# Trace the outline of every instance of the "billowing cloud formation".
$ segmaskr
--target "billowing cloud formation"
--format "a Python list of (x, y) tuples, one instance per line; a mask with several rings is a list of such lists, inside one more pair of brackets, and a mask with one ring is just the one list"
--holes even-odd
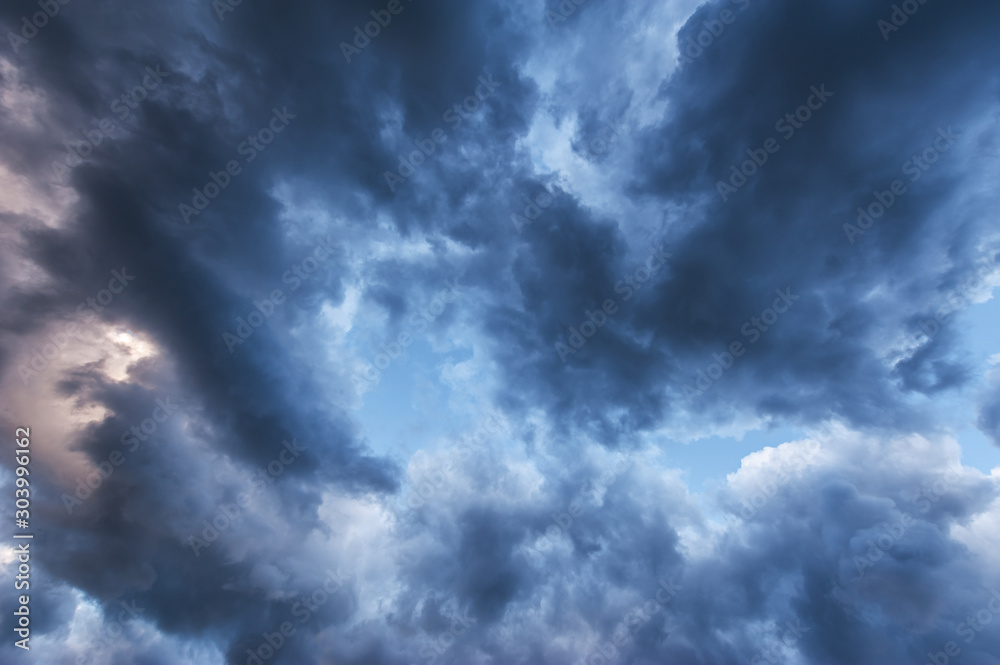
[[(969, 466), (955, 435), (970, 423), (997, 442), (996, 381), (959, 326), (991, 301), (1000, 250), (995, 214), (998, 87), (995, 3), (732, 2), (299, 2), (292, 6), (214, 1), (173, 5), (10, 2), (0, 10), (3, 116), (0, 366), (5, 428), (32, 427), (32, 651), (13, 646), (15, 616), (4, 614), (2, 654), (25, 662), (260, 663), (642, 662), (707, 663), (991, 663), (1000, 646), (999, 476)], [(735, 472), (699, 488), (672, 453), (681, 442), (703, 445), (764, 426), (799, 427), (806, 435), (732, 460)], [(13, 589), (15, 549), (1, 544), (0, 584)]]

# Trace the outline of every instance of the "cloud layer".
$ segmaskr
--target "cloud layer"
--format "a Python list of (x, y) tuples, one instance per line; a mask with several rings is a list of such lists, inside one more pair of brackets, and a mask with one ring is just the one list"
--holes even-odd
[[(963, 325), (991, 302), (1000, 250), (995, 221), (998, 131), (996, 3), (797, 3), (786, 0), (697, 2), (340, 2), (63, 5), (33, 26), (40, 4), (17, 0), (0, 9), (7, 44), (0, 55), (2, 209), (0, 375), (6, 429), (31, 425), (34, 540), (31, 652), (2, 643), (5, 661), (179, 663), (770, 663), (925, 663), (940, 653), (972, 665), (996, 662), (1000, 605), (1000, 476), (970, 466), (958, 432), (970, 424), (999, 446), (996, 368), (971, 347)], [(715, 440), (770, 427), (796, 427), (803, 436), (732, 460), (732, 472), (699, 488), (673, 451)], [(0, 584), (13, 588), (13, 549), (2, 544)], [(14, 489), (7, 461), (0, 485)]]

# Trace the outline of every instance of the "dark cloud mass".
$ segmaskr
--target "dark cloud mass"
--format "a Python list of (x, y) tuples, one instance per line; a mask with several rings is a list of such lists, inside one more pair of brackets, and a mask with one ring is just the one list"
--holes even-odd
[[(15, 525), (16, 428), (30, 427), (31, 589), (16, 591), (19, 540), (0, 541), (3, 663), (387, 664), (514, 663), (706, 665), (1000, 663), (1000, 410), (996, 313), (1000, 126), (1000, 6), (996, 2), (724, 0), (597, 0), (98, 3), (12, 0), (0, 7), (0, 181), (0, 407), (4, 520)], [(19, 594), (30, 593), (30, 651), (17, 641)]]

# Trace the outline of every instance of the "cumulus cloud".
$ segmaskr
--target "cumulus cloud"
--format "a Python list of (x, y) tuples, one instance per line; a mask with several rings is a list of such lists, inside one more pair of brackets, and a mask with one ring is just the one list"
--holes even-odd
[[(860, 1), (803, 5), (786, 0), (639, 2), (304, 2), (291, 6), (218, 3), (67, 5), (34, 26), (39, 4), (18, 0), (0, 9), (8, 49), (0, 53), (1, 120), (0, 367), (4, 427), (32, 427), (32, 651), (23, 653), (8, 638), (0, 652), (27, 662), (390, 663), (442, 662), (910, 663), (959, 649), (964, 663), (988, 663), (1000, 645), (990, 604), (997, 587), (997, 475), (970, 465), (952, 430), (957, 402), (998, 445), (996, 384), (956, 323), (977, 313), (997, 283), (996, 189), (997, 101), (995, 3), (923, 4), (916, 13)], [(732, 472), (700, 486), (671, 453), (685, 443), (731, 459)], [(802, 436), (740, 455), (705, 442), (773, 426), (798, 428)], [(17, 551), (0, 544), (0, 584), (13, 589)], [(0, 484), (13, 491), (13, 455), (6, 455)]]

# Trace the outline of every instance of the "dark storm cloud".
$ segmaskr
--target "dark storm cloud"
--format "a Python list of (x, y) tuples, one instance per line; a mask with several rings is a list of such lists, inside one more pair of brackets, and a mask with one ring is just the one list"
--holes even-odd
[[(171, 74), (169, 98), (146, 101), (130, 137), (106, 143), (91, 164), (76, 167), (70, 180), (81, 200), (66, 231), (24, 228), (25, 252), (48, 272), (59, 294), (37, 299), (47, 311), (11, 310), (34, 321), (7, 326), (19, 331), (67, 314), (109, 267), (131, 266), (136, 278), (128, 296), (107, 320), (148, 333), (183, 380), (171, 387), (214, 449), (234, 456), (250, 467), (267, 463), (280, 449), (282, 439), (297, 437), (306, 447), (308, 462), (291, 467), (281, 486), (288, 516), (307, 531), (315, 525), (316, 488), (296, 486), (304, 478), (336, 482), (363, 491), (393, 489), (395, 472), (389, 464), (368, 456), (344, 415), (289, 396), (315, 391), (296, 369), (296, 363), (267, 330), (260, 330), (235, 354), (228, 354), (221, 336), (252, 308), (252, 295), (267, 293), (288, 266), (302, 259), (303, 248), (286, 246), (277, 232), (278, 206), (263, 192), (282, 161), (295, 155), (294, 142), (277, 140), (197, 220), (195, 228), (181, 228), (176, 204), (190, 200), (189, 192), (235, 157), (240, 135), (265, 125), (273, 105), (284, 106), (296, 85), (279, 74), (281, 63), (259, 50), (256, 56), (276, 67), (269, 80), (250, 70), (244, 48), (257, 39), (249, 30), (236, 40), (236, 20), (225, 25), (230, 43), (224, 51), (203, 43), (197, 53), (210, 65), (206, 77), (196, 81), (183, 71), (195, 53), (164, 59)], [(185, 541), (181, 517), (191, 510), (211, 519), (213, 504), (162, 502), (183, 491), (185, 479), (205, 478), (189, 458), (176, 458), (166, 446), (123, 468), (73, 519), (65, 515), (55, 492), (48, 511), (59, 528), (51, 534), (48, 564), (64, 579), (100, 599), (125, 591), (108, 585), (129, 577), (129, 571), (151, 561), (156, 569), (171, 571), (176, 587), (162, 582), (141, 599), (167, 632), (201, 632), (209, 624), (218, 635), (267, 621), (259, 606), (238, 601), (242, 594), (219, 591), (215, 582), (246, 575), (252, 561), (233, 567), (219, 547), (196, 561)], [(76, 118), (43, 120), (81, 128), (102, 111), (95, 88), (115, 89), (118, 84), (104, 80), (104, 57), (84, 38), (88, 27), (99, 32), (103, 16), (80, 14), (66, 39), (32, 43), (42, 53), (27, 57), (24, 66), (33, 87), (44, 89), (60, 108), (79, 108)], [(85, 434), (78, 445), (98, 463), (130, 424), (141, 421), (160, 392), (120, 386), (83, 371), (61, 384), (83, 405), (101, 405), (113, 413), (103, 423)], [(166, 46), (192, 37), (178, 33), (188, 28), (136, 7), (134, 17)], [(335, 268), (321, 277), (325, 297), (338, 301), (342, 295)], [(243, 80), (237, 117), (227, 117), (222, 109), (235, 101), (225, 80)], [(271, 24), (315, 25), (315, 19), (280, 10)], [(71, 73), (50, 63), (57, 43), (73, 52), (57, 56), (73, 63)], [(150, 378), (164, 388), (166, 373), (137, 369), (129, 379)], [(300, 74), (315, 81), (338, 76), (332, 68)], [(149, 54), (133, 53), (121, 59), (143, 63)], [(341, 99), (350, 95), (342, 88), (329, 93)], [(37, 173), (44, 174), (46, 163), (36, 163)], [(84, 519), (86, 538), (78, 536)], [(103, 553), (115, 552), (114, 563)]]
[[(170, 73), (64, 181), (78, 198), (58, 229), (23, 213), (4, 220), (18, 231), (17, 251), (45, 272), (46, 281), (5, 292), (3, 370), (12, 373), (31, 335), (74, 316), (77, 305), (124, 265), (136, 279), (100, 320), (151, 340), (157, 351), (114, 380), (106, 363), (81, 366), (58, 376), (59, 394), (102, 414), (73, 434), (72, 446), (98, 465), (120, 446), (124, 431), (148, 418), (157, 399), (172, 398), (179, 411), (70, 515), (64, 505), (65, 479), (40, 475), (36, 509), (48, 525), (39, 560), (47, 575), (98, 599), (110, 619), (119, 601), (135, 598), (148, 621), (183, 644), (209, 645), (234, 664), (247, 658), (339, 564), (387, 580), (397, 572), (374, 551), (345, 550), (344, 561), (315, 549), (314, 538), (332, 535), (323, 515), (330, 491), (375, 506), (399, 489), (401, 469), (372, 452), (347, 409), (347, 370), (321, 366), (323, 340), (292, 331), (345, 301), (346, 282), (361, 277), (364, 300), (390, 313), (390, 327), (457, 275), (473, 295), (441, 319), (445, 328), (471, 321), (503, 374), (497, 401), (518, 416), (542, 410), (552, 432), (542, 435), (526, 422), (509, 446), (554, 450), (540, 481), (519, 464), (484, 456), (468, 470), (488, 499), (449, 494), (392, 534), (411, 556), (387, 585), (362, 598), (357, 578), (311, 614), (272, 662), (411, 663), (428, 648), (446, 663), (482, 658), (569, 663), (579, 658), (561, 634), (604, 642), (673, 576), (683, 589), (617, 649), (632, 658), (696, 664), (746, 662), (778, 638), (762, 629), (798, 620), (808, 626), (797, 647), (815, 662), (917, 662), (925, 649), (865, 621), (875, 611), (919, 633), (928, 650), (950, 639), (963, 609), (984, 603), (970, 552), (946, 534), (986, 511), (996, 491), (984, 478), (965, 478), (858, 582), (852, 560), (931, 476), (913, 469), (879, 475), (876, 452), (837, 460), (786, 488), (743, 533), (722, 535), (720, 545), (680, 482), (641, 467), (613, 481), (560, 536), (552, 552), (526, 556), (598, 469), (577, 459), (584, 438), (631, 451), (635, 435), (691, 410), (724, 420), (744, 413), (810, 424), (837, 417), (856, 425), (921, 428), (933, 422), (909, 401), (964, 385), (968, 375), (944, 331), (891, 364), (884, 340), (911, 334), (980, 257), (990, 200), (968, 200), (956, 225), (946, 224), (971, 172), (961, 158), (984, 152), (997, 95), (981, 81), (996, 57), (994, 3), (928, 4), (886, 43), (875, 23), (891, 10), (878, 4), (759, 2), (694, 62), (660, 73), (664, 116), (615, 147), (614, 158), (588, 154), (603, 123), (637, 108), (625, 84), (581, 106), (573, 148), (601, 168), (622, 168), (637, 204), (680, 209), (683, 222), (661, 229), (669, 262), (627, 300), (617, 285), (644, 265), (651, 251), (624, 220), (584, 204), (551, 173), (535, 173), (522, 140), (540, 109), (570, 115), (558, 98), (546, 110), (526, 61), (577, 39), (604, 45), (598, 17), (617, 19), (616, 6), (594, 0), (551, 31), (540, 5), (410, 1), (348, 64), (339, 46), (386, 5), (365, 2), (243, 3), (219, 22), (208, 3), (85, 7), (74, 0), (16, 55), (20, 91), (42, 95), (34, 128), (11, 116), (0, 120), (8, 165), (45, 184), (66, 148), (112, 113), (110, 104), (156, 64)], [(935, 140), (939, 127), (955, 127), (961, 138), (869, 230), (850, 241), (843, 228), (901, 173), (904, 163)], [(265, 491), (263, 502), (196, 554), (189, 541), (246, 487), (246, 474), (273, 460), (290, 438), (306, 449)], [(825, 84), (834, 94), (741, 189), (721, 202), (715, 182), (775, 133), (774, 123)], [(223, 339), (328, 234), (344, 245), (232, 354)], [(800, 298), (707, 393), (686, 401), (681, 388), (708, 366), (786, 288)], [(372, 258), (362, 238), (386, 218), (405, 240), (425, 240), (431, 251), (419, 262)], [(64, 585), (40, 591), (38, 635), (66, 632), (71, 600)], [(383, 176), (438, 127), (449, 137), (394, 193)], [(618, 309), (564, 364), (556, 348), (610, 298)], [(444, 114), (492, 74), (501, 85), (460, 127), (450, 128)], [(232, 159), (242, 170), (186, 225), (179, 205), (192, 205)], [(249, 162), (239, 146), (269, 125), (276, 109), (291, 122)], [(509, 216), (544, 191), (553, 202), (519, 235)], [(682, 45), (725, 5), (702, 6), (677, 37)], [(0, 21), (13, 30), (36, 3), (14, 1), (0, 10)], [(984, 633), (967, 654), (982, 659), (999, 638)], [(171, 662), (137, 646), (134, 662)], [(985, 406), (980, 425), (995, 432), (994, 407)], [(473, 627), (442, 638), (465, 615)]]
[(1000, 391), (994, 390), (992, 395), (980, 408), (977, 426), (998, 446), (1000, 446)]
[[(990, 3), (925, 6), (888, 44), (882, 40), (876, 21), (893, 10), (869, 2), (813, 7), (771, 1), (750, 9), (696, 60), (680, 67), (661, 87), (671, 111), (658, 126), (643, 131), (633, 168), (634, 192), (647, 203), (680, 205), (684, 219), (668, 244), (672, 257), (669, 278), (649, 287), (561, 369), (552, 362), (554, 345), (608, 289), (603, 284), (624, 259), (594, 223), (578, 212), (560, 227), (537, 223), (522, 252), (534, 258), (513, 276), (529, 297), (525, 306), (533, 325), (496, 328), (498, 352), (510, 355), (519, 388), (526, 372), (534, 376), (538, 396), (574, 422), (627, 403), (632, 409), (619, 429), (644, 425), (685, 407), (681, 393), (734, 339), (747, 343), (741, 325), (768, 307), (776, 289), (789, 289), (801, 298), (705, 396), (694, 397), (694, 408), (733, 403), (762, 415), (790, 416), (807, 423), (839, 416), (860, 425), (902, 426), (923, 420), (908, 404), (913, 393), (931, 394), (964, 384), (968, 371), (949, 355), (950, 340), (934, 340), (893, 367), (881, 345), (888, 329), (912, 336), (917, 314), (936, 307), (948, 293), (940, 278), (970, 274), (988, 234), (989, 193), (971, 198), (959, 224), (947, 226), (963, 179), (982, 179), (961, 155), (977, 155), (992, 126), (982, 124), (995, 107), (994, 79), (983, 86), (981, 74), (995, 48), (989, 28), (998, 16)], [(872, 191), (886, 192), (896, 178), (908, 189), (866, 233), (849, 239), (844, 224), (856, 224), (856, 208), (876, 201)], [(716, 186), (771, 137), (780, 147), (747, 183), (722, 201)], [(678, 34), (679, 43), (696, 36), (725, 4), (704, 5)], [(958, 143), (939, 142), (934, 165), (912, 161), (952, 130)], [(775, 125), (807, 102), (814, 106), (806, 123)], [(536, 312), (532, 284), (551, 285)], [(571, 276), (585, 273), (595, 278), (570, 282)], [(562, 262), (548, 260), (551, 251), (566, 256)], [(875, 289), (884, 290), (874, 302), (867, 297)], [(537, 237), (542, 228), (553, 229), (550, 237)], [(942, 256), (952, 265), (943, 274)], [(498, 308), (496, 318), (512, 319)]]
[[(279, 179), (315, 188), (317, 199), (337, 199), (339, 212), (362, 230), (370, 224), (372, 200), (388, 200), (381, 173), (395, 165), (396, 147), (377, 140), (387, 103), (401, 105), (407, 145), (440, 123), (443, 111), (473, 92), (481, 73), (495, 72), (511, 95), (522, 94), (516, 76), (478, 35), (504, 21), (505, 9), (477, 10), (464, 2), (412, 7), (392, 25), (396, 39), (377, 39), (350, 69), (333, 55), (337, 38), (351, 38), (346, 26), (367, 17), (368, 3), (241, 9), (214, 26), (204, 6), (186, 17), (154, 7), (130, 7), (129, 23), (142, 26), (149, 40), (140, 46), (116, 31), (123, 9), (110, 6), (90, 13), (65, 11), (18, 61), (24, 88), (46, 94), (52, 114), (38, 113), (44, 129), (26, 137), (9, 122), (4, 133), (24, 169), (45, 182), (66, 152), (43, 137), (65, 135), (75, 142), (104, 116), (123, 83), (150, 63), (161, 63), (168, 74), (164, 86), (132, 112), (126, 129), (107, 139), (66, 177), (80, 199), (64, 230), (43, 229), (30, 219), (20, 220), (24, 253), (46, 271), (50, 285), (43, 291), (8, 292), (6, 305), (15, 315), (4, 323), (10, 333), (26, 333), (56, 319), (66, 318), (111, 267), (128, 266), (136, 276), (127, 298), (100, 318), (150, 337), (159, 356), (132, 368), (125, 384), (107, 380), (100, 365), (64, 376), (60, 388), (82, 407), (101, 406), (112, 414), (83, 431), (76, 444), (96, 464), (106, 459), (130, 425), (141, 421), (166, 388), (175, 396), (188, 427), (176, 423), (114, 474), (70, 517), (51, 483), (45, 510), (53, 526), (45, 562), (57, 576), (98, 599), (114, 599), (136, 591), (131, 580), (147, 565), (171, 572), (139, 595), (150, 619), (168, 633), (199, 634), (208, 629), (222, 644), (261, 633), (291, 608), (242, 588), (256, 561), (232, 562), (228, 548), (218, 544), (195, 557), (186, 540), (192, 525), (214, 516), (217, 501), (231, 500), (239, 487), (185, 496), (188, 483), (218, 484), (205, 470), (213, 459), (178, 452), (200, 441), (249, 470), (274, 458), (285, 439), (297, 438), (308, 450), (271, 492), (299, 539), (316, 526), (317, 490), (331, 481), (356, 491), (393, 491), (396, 473), (391, 465), (370, 456), (342, 410), (291, 396), (316, 392), (275, 326), (265, 326), (230, 354), (221, 338), (253, 309), (253, 301), (280, 284), (281, 274), (310, 251), (314, 237), (290, 244), (277, 223), (282, 208), (267, 191)], [(275, 315), (274, 322), (292, 320), (342, 298), (343, 260), (326, 267), (302, 293)], [(237, 148), (248, 136), (269, 125), (274, 107), (294, 119), (251, 163)], [(181, 203), (200, 209), (198, 194), (234, 159), (243, 167), (201, 213), (185, 219)], [(483, 110), (480, 141), (504, 122), (523, 128), (524, 121), (508, 101)], [(12, 26), (31, 2), (6, 6), (4, 22)], [(425, 226), (416, 195), (409, 196), (413, 219)], [(282, 660), (304, 655), (300, 647), (282, 651)], [(155, 384), (154, 391), (132, 382)], [(228, 579), (232, 591), (218, 589)]]
[[(542, 495), (519, 495), (502, 515), (480, 508), (467, 512), (466, 503), (447, 492), (421, 511), (424, 525), (437, 524), (437, 541), (423, 549), (419, 530), (408, 529), (407, 546), (415, 561), (405, 572), (414, 613), (423, 592), (434, 598), (433, 607), (447, 606), (449, 620), (465, 606), (476, 621), (474, 632), (443, 653), (444, 662), (461, 662), (471, 644), (501, 660), (515, 660), (531, 655), (546, 662), (570, 663), (589, 653), (614, 654), (619, 660), (648, 659), (682, 663), (775, 663), (782, 648), (793, 648), (811, 662), (907, 663), (955, 642), (969, 658), (985, 658), (1000, 637), (988, 627), (968, 642), (968, 615), (988, 605), (995, 577), (983, 570), (988, 549), (973, 551), (950, 535), (988, 514), (997, 499), (996, 484), (976, 471), (957, 470), (950, 452), (928, 452), (928, 442), (917, 440), (874, 443), (843, 434), (825, 438), (803, 465), (791, 460), (809, 446), (786, 444), (779, 454), (748, 463), (719, 496), (724, 511), (739, 515), (742, 500), (755, 500), (755, 516), (711, 537), (701, 511), (684, 498), (682, 484), (653, 472), (650, 460), (641, 460), (612, 480), (568, 520), (567, 508), (579, 491), (574, 481), (598, 475), (604, 469), (583, 465), (570, 469)], [(412, 619), (434, 644), (448, 621), (430, 621), (426, 611)], [(694, 556), (692, 540), (680, 546), (680, 530), (702, 532), (708, 539)], [(512, 471), (492, 464), (494, 485), (510, 484)], [(507, 604), (504, 619), (497, 621), (488, 604), (500, 598)], [(575, 656), (552, 638), (572, 634)], [(874, 614), (885, 617), (893, 632), (866, 619)], [(765, 500), (757, 504), (754, 490), (763, 487)], [(667, 603), (661, 589), (674, 589)], [(477, 499), (489, 505), (491, 491)]]

